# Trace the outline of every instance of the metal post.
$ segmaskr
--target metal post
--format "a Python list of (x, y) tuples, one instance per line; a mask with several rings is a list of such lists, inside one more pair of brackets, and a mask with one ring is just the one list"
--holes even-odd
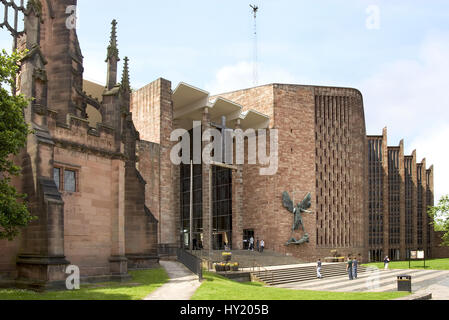
[(212, 238), (213, 233), (212, 229), (213, 223), (213, 201), (212, 196), (213, 198), (212, 191), (212, 178), (213, 174), (212, 169), (212, 165), (210, 165), (209, 170), (209, 219), (208, 223), (209, 227), (209, 237), (208, 241), (209, 241), (208, 245), (209, 249), (209, 262), (211, 258), (211, 252), (213, 243)]
[(411, 252), (409, 249), (409, 270), (411, 267)]
[(193, 251), (193, 162), (191, 159), (190, 172), (190, 225), (189, 244), (189, 248), (192, 253)]

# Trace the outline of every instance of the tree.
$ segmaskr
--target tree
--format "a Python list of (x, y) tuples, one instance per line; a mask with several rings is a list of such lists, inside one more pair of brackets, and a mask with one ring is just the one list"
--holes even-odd
[(19, 235), (20, 228), (28, 225), (30, 221), (34, 219), (30, 214), (25, 201), (26, 195), (20, 194), (17, 191), (11, 184), (11, 177), (20, 175), (21, 168), (13, 164), (12, 158), (19, 153), (22, 148), (25, 147), (27, 137), (30, 132), (29, 128), (24, 119), (24, 109), (28, 104), (28, 100), (22, 95), (12, 95), (10, 90), (14, 85), (17, 73), (19, 69), (19, 62), (23, 55), (19, 53), (15, 52), (10, 55), (4, 50), (0, 54), (0, 239), (7, 239), (11, 241)]
[(443, 242), (443, 245), (449, 246), (449, 194), (441, 198), (438, 205), (433, 207), (429, 207), (428, 213), (432, 220), (434, 221), (435, 231), (441, 231), (445, 232), (442, 238)]

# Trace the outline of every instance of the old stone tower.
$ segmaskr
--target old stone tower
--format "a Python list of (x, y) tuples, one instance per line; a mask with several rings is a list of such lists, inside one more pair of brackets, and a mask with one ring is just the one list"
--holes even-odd
[[(35, 132), (29, 136), (27, 145), (16, 162), (23, 167), (23, 175), (15, 181), (20, 191), (27, 194), (32, 215), (38, 217), (14, 242), (0, 241), (0, 280), (8, 280), (47, 287), (64, 284), (66, 279), (65, 268), (72, 263), (80, 268), (82, 278), (125, 278), (129, 269), (152, 267), (157, 261), (157, 221), (145, 204), (145, 191), (146, 183), (136, 168), (136, 144), (140, 139), (133, 123), (130, 111), (130, 89), (127, 57), (125, 61), (121, 84), (117, 83), (119, 54), (116, 36), (116, 21), (112, 21), (112, 30), (106, 58), (107, 68), (106, 86), (100, 100), (87, 95), (83, 89), (83, 58), (75, 29), (67, 23), (71, 15), (66, 13), (68, 7), (78, 4), (76, 0), (28, 1), (25, 22), (26, 34), (19, 39), (19, 48), (28, 49), (18, 82), (18, 90), (26, 96), (35, 98), (26, 110), (26, 120)], [(102, 115), (100, 121), (93, 126), (88, 117), (87, 109), (96, 110)]]

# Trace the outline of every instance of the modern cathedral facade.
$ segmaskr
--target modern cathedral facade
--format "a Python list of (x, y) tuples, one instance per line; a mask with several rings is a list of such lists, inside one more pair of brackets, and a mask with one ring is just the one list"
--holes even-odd
[[(26, 111), (26, 120), (35, 131), (30, 136), (26, 147), (16, 161), (23, 169), (23, 176), (14, 182), (20, 191), (27, 194), (31, 212), (37, 218), (14, 242), (0, 241), (0, 278), (1, 282), (36, 283), (45, 286), (61, 283), (65, 278), (65, 268), (70, 264), (79, 266), (82, 278), (126, 278), (128, 269), (151, 268), (158, 263), (158, 249), (165, 247), (182, 247), (200, 250), (245, 249), (251, 237), (264, 240), (267, 249), (309, 261), (329, 256), (334, 249), (341, 255), (359, 255), (364, 261), (381, 259), (386, 254), (395, 259), (406, 259), (410, 250), (426, 250), (428, 257), (436, 256), (434, 248), (439, 244), (426, 210), (433, 202), (433, 167), (427, 168), (425, 160), (417, 164), (416, 154), (405, 156), (403, 145), (389, 148), (385, 130), (383, 136), (366, 136), (363, 96), (357, 89), (283, 84), (272, 84), (211, 96), (208, 92), (182, 82), (174, 89), (171, 82), (160, 78), (138, 90), (131, 90), (126, 57), (121, 83), (117, 83), (119, 54), (114, 20), (106, 59), (107, 77), (105, 86), (83, 80), (83, 58), (75, 30), (66, 27), (66, 6), (76, 4), (76, 0), (29, 1), (25, 35), (19, 41), (20, 47), (29, 49), (19, 77), (19, 91), (34, 100)], [(231, 130), (246, 133), (242, 148), (237, 147), (237, 138), (232, 139), (233, 160), (244, 152), (243, 162), (224, 160), (215, 149), (210, 149), (212, 132), (225, 133)], [(286, 191), (295, 205), (310, 195), (310, 209), (290, 212), (282, 198)], [(181, 139), (189, 136), (189, 158), (181, 164), (173, 160)], [(214, 156), (212, 161), (204, 161), (204, 149)], [(251, 147), (252, 136), (263, 143)]]

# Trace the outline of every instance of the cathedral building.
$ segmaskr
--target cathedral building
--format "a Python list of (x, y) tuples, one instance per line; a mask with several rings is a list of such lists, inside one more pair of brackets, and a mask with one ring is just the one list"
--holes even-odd
[(387, 255), (394, 260), (408, 259), (411, 251), (421, 250), (425, 252), (427, 257), (431, 257), (435, 236), (432, 222), (427, 212), (427, 208), (434, 205), (434, 185), (433, 181), (434, 167), (427, 168), (425, 158), (421, 162), (417, 162), (416, 150), (410, 156), (404, 155), (404, 144), (402, 140), (399, 146), (387, 146), (387, 129), (385, 128), (381, 136), (368, 136), (369, 190), (368, 203), (369, 227), (368, 231), (369, 237), (369, 260), (380, 261)]
[[(272, 84), (215, 95), (183, 82), (173, 88), (171, 81), (160, 78), (137, 90), (131, 89), (127, 57), (119, 84), (117, 63), (120, 59), (116, 33), (117, 21), (113, 20), (109, 47), (105, 50), (107, 77), (103, 86), (83, 79), (83, 56), (75, 30), (67, 27), (67, 6), (76, 4), (77, 0), (28, 0), (25, 22), (26, 32), (18, 41), (19, 48), (28, 49), (18, 81), (18, 92), (34, 98), (24, 114), (33, 131), (26, 146), (15, 162), (23, 168), (23, 175), (14, 182), (20, 192), (27, 194), (31, 213), (37, 217), (14, 241), (0, 241), (0, 284), (28, 285), (44, 287), (64, 285), (67, 265), (77, 265), (84, 280), (127, 279), (129, 270), (151, 268), (158, 264), (160, 251), (165, 248), (190, 248), (198, 250), (247, 249), (250, 237), (265, 241), (266, 249), (301, 259), (306, 262), (330, 256), (336, 251), (341, 255), (357, 255), (364, 261), (381, 260), (386, 254), (395, 259), (406, 259), (410, 250), (425, 250), (428, 257), (436, 256), (438, 241), (426, 212), (428, 206), (433, 204), (433, 167), (428, 168), (425, 160), (417, 164), (416, 153), (406, 157), (403, 143), (398, 147), (388, 147), (386, 131), (380, 136), (367, 136), (362, 93), (355, 89), (291, 84)], [(212, 129), (219, 133), (243, 132), (244, 162), (226, 161), (226, 156), (213, 149), (213, 161), (203, 161), (203, 152), (212, 141), (204, 135)], [(188, 161), (179, 164), (173, 161), (174, 149), (179, 142), (172, 134), (180, 129), (193, 145)], [(238, 157), (237, 138), (231, 138), (232, 161)], [(258, 154), (259, 163), (250, 161), (251, 152)], [(254, 137), (261, 143), (251, 150), (251, 142)], [(261, 146), (269, 147), (265, 153)]]
[[(129, 277), (128, 270), (151, 267), (158, 264), (157, 237), (157, 221), (145, 203), (146, 182), (137, 169), (136, 147), (140, 137), (134, 126), (130, 110), (130, 90), (127, 59), (122, 74), (121, 84), (117, 82), (119, 54), (116, 36), (116, 21), (113, 22), (109, 48), (105, 51), (107, 74), (106, 84), (101, 91), (101, 101), (83, 91), (83, 58), (75, 30), (67, 27), (67, 6), (76, 4), (76, 0), (57, 0), (39, 1), (28, 1), (25, 20), (25, 34), (18, 39), (18, 48), (29, 50), (23, 61), (17, 87), (18, 91), (28, 97), (34, 98), (25, 112), (25, 117), (33, 132), (28, 138), (27, 145), (15, 161), (23, 168), (22, 176), (15, 181), (19, 191), (26, 194), (31, 213), (36, 219), (13, 241), (0, 241), (0, 280), (13, 281), (17, 285), (37, 287), (65, 286), (66, 268), (69, 264), (78, 266), (82, 279), (123, 279)], [(95, 110), (100, 120), (94, 124), (88, 120), (88, 110)]]

